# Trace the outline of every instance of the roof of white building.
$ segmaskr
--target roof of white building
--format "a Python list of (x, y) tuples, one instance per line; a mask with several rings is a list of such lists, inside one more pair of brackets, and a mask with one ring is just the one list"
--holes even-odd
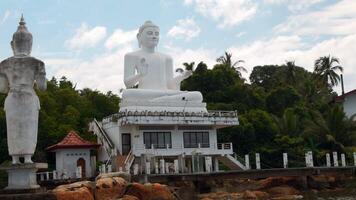
[(343, 102), (347, 96), (356, 95), (356, 89), (352, 90), (346, 93), (335, 98), (335, 101), (338, 102)]
[(46, 150), (48, 151), (52, 151), (58, 149), (78, 149), (89, 148), (89, 149), (93, 148), (97, 148), (101, 145), (87, 141), (82, 138), (74, 131), (70, 131), (64, 139), (58, 143), (47, 148)]

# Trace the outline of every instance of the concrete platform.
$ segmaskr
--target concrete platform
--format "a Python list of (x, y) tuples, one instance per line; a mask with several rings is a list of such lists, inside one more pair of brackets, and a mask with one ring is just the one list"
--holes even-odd
[(3, 170), (7, 171), (8, 175), (8, 186), (4, 189), (7, 190), (32, 190), (37, 191), (35, 190), (40, 188), (41, 187), (37, 184), (36, 177), (36, 173), (38, 169), (47, 169), (49, 164), (45, 163), (24, 163), (22, 164), (15, 164), (0, 166), (0, 170)]

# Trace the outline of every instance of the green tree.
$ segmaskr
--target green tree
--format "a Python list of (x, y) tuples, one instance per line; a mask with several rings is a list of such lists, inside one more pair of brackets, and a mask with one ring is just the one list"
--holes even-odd
[(239, 60), (234, 62), (233, 60), (232, 62), (232, 54), (227, 52), (225, 52), (223, 56), (221, 56), (215, 60), (217, 61), (217, 62), (230, 68), (236, 69), (235, 70), (236, 72), (241, 79), (242, 75), (241, 72), (247, 72), (246, 68), (242, 67), (244, 66), (239, 66), (239, 64), (244, 62), (243, 60)]
[(337, 86), (341, 79), (337, 71), (343, 72), (343, 66), (342, 68), (339, 64), (339, 59), (334, 57), (331, 57), (330, 55), (328, 56), (321, 57), (315, 61), (314, 73), (315, 72), (316, 73), (323, 83), (328, 84), (328, 81), (330, 81), (331, 86)]

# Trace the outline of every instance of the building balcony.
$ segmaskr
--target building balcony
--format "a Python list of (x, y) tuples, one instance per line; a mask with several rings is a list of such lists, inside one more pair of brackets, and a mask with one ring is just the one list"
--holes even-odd
[(232, 143), (220, 143), (206, 144), (202, 144), (198, 143), (200, 144), (173, 145), (169, 144), (165, 145), (155, 145), (147, 146), (144, 144), (134, 144), (132, 150), (134, 155), (137, 156), (141, 156), (141, 154), (150, 154), (156, 156), (176, 156), (184, 154), (186, 155), (190, 155), (199, 153), (205, 155), (220, 155), (233, 154), (233, 147)]

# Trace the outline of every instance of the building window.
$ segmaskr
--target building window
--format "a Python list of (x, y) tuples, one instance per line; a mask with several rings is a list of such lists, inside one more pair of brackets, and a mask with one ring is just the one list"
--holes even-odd
[(152, 145), (156, 148), (160, 149), (165, 148), (166, 148), (168, 144), (170, 149), (171, 147), (171, 133), (169, 132), (144, 132), (144, 141), (145, 147), (146, 149), (150, 149)]
[(200, 147), (203, 148), (208, 148), (210, 147), (209, 140), (209, 132), (183, 132), (184, 146), (184, 148), (198, 148), (200, 143)]

